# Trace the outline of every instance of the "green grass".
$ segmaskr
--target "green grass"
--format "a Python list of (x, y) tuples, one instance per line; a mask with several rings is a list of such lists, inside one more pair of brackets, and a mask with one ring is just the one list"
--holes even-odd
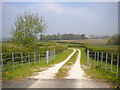
[(107, 40), (105, 39), (87, 39), (83, 40), (58, 40), (58, 42), (63, 42), (64, 44), (68, 44), (68, 47), (85, 47), (92, 50), (98, 51), (109, 52), (114, 53), (118, 53), (118, 48), (120, 45), (107, 45)]
[(35, 72), (38, 72), (44, 70), (42, 69), (46, 69), (57, 63), (59, 63), (67, 58), (69, 54), (73, 52), (73, 50), (69, 49), (61, 53), (57, 54), (56, 53), (56, 58), (51, 62), (48, 64), (45, 63), (47, 62), (42, 62), (38, 63), (40, 62), (32, 63), (31, 63), (30, 68), (28, 64), (27, 64), (22, 67), (15, 68), (14, 70), (8, 70), (2, 73), (4, 74), (2, 74), (3, 76), (2, 75), (3, 80), (14, 80), (12, 79), (17, 80), (19, 80), (25, 78), (29, 76), (34, 75)]
[(99, 48), (118, 48), (118, 45), (91, 45), (96, 47)]
[(86, 63), (87, 54), (86, 53), (86, 49), (84, 48), (79, 48), (81, 51), (81, 59), (80, 63), (83, 65), (87, 64)]
[(118, 49), (119, 45), (90, 45), (86, 44), (85, 47), (88, 49), (95, 51), (108, 52), (114, 53), (118, 53)]
[(66, 78), (65, 77), (68, 75), (68, 71), (72, 68), (70, 67), (75, 63), (78, 53), (78, 49), (73, 56), (60, 68), (55, 77), (55, 78), (60, 79)]
[[(90, 66), (86, 66), (88, 67), (84, 66), (86, 65), (86, 55), (85, 48), (80, 48), (81, 52), (81, 62), (79, 63), (81, 63), (84, 70), (87, 74), (87, 75), (91, 76), (91, 78), (102, 80), (107, 82), (111, 82), (114, 86), (111, 87), (116, 87), (116, 83), (117, 85), (120, 81), (118, 79), (118, 75), (117, 77), (116, 72), (111, 72), (110, 70), (106, 70), (102, 69), (99, 65), (100, 65), (100, 62), (98, 62), (98, 65), (94, 67), (93, 66), (94, 62), (92, 58), (90, 61)], [(108, 68), (110, 68), (110, 66), (108, 63)], [(105, 65), (104, 64), (106, 63), (103, 62), (104, 67)], [(116, 69), (114, 66), (112, 67)]]

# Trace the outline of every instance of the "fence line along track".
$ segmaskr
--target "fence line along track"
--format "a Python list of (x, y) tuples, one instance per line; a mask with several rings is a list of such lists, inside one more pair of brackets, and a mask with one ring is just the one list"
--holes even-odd
[(93, 61), (93, 64), (92, 65), (95, 67), (98, 66), (106, 70), (109, 70), (116, 73), (118, 76), (118, 71), (120, 68), (120, 54), (112, 53), (104, 52), (94, 51), (87, 49), (87, 58), (86, 63), (87, 65), (91, 65), (92, 64), (90, 62)]
[(5, 53), (0, 53), (0, 64), (1, 62), (0, 67), (0, 71), (4, 71), (9, 69), (13, 69), (14, 71), (14, 68), (22, 66), (22, 67), (26, 64), (28, 64), (30, 67), (31, 63), (41, 62), (42, 63), (46, 63), (47, 64), (55, 59), (56, 55), (56, 51), (54, 48), (53, 50), (41, 51), (37, 52), (39, 51), (35, 52), (19, 52)]

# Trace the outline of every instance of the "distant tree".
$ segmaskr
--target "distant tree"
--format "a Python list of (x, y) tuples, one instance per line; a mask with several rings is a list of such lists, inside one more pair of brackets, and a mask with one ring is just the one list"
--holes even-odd
[(92, 39), (99, 39), (99, 36), (97, 35), (90, 35), (89, 37)]
[(85, 37), (86, 39), (85, 34), (81, 34), (81, 39), (85, 39)]
[(112, 36), (104, 35), (90, 35), (89, 38), (94, 39), (107, 39), (111, 37)]
[(107, 44), (112, 45), (120, 45), (119, 39), (120, 37), (120, 35), (116, 34), (117, 35), (113, 35), (110, 39), (109, 37)]
[(47, 37), (43, 34), (41, 34), (40, 37), (39, 41), (40, 40), (45, 40), (46, 38)]
[(37, 34), (39, 34), (43, 32), (44, 32), (47, 27), (46, 24), (43, 23), (43, 19), (42, 15), (40, 18), (38, 15), (39, 14), (35, 14), (28, 12), (26, 12), (22, 15), (18, 16), (15, 22), (15, 28), (12, 29), (12, 34), (11, 32), (12, 36), (11, 41), (16, 42), (20, 42), (22, 44), (27, 46), (27, 45), (31, 43), (37, 39)]

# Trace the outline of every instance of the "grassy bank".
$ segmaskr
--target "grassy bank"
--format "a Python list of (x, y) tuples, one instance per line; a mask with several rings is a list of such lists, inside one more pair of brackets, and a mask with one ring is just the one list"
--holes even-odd
[(72, 68), (70, 67), (75, 63), (78, 53), (78, 49), (73, 56), (60, 68), (55, 77), (55, 78), (60, 79), (62, 79), (68, 75), (68, 71)]
[(20, 45), (13, 43), (5, 42), (3, 43), (2, 44), (2, 53), (6, 53), (17, 52), (27, 52), (42, 51), (51, 50), (56, 49), (56, 53), (59, 53), (65, 50), (67, 50), (67, 45), (58, 44), (53, 42), (49, 43), (51, 42), (41, 42), (43, 43), (39, 42), (33, 43), (33, 44), (26, 47), (27, 46)]
[[(84, 70), (87, 74), (88, 75), (92, 78), (97, 79), (101, 81), (109, 82), (113, 83), (113, 86), (110, 87), (116, 88), (117, 86), (115, 85), (119, 83), (118, 78), (118, 77), (115, 72), (111, 72), (110, 70), (105, 70), (98, 66), (94, 67), (93, 66), (94, 61), (91, 59), (90, 64), (91, 62), (91, 67), (85, 66), (86, 62), (86, 52), (85, 48), (80, 48), (81, 52), (81, 62), (79, 63), (81, 63)], [(99, 61), (98, 64), (100, 63)]]
[(19, 80), (24, 78), (28, 78), (27, 77), (35, 74), (35, 72), (38, 72), (44, 70), (57, 63), (59, 63), (67, 58), (68, 55), (74, 51), (70, 49), (67, 50), (61, 53), (57, 54), (56, 53), (56, 58), (51, 62), (48, 64), (45, 63), (47, 62), (39, 62), (41, 63), (38, 62), (30, 65), (30, 67), (27, 65), (22, 66), (24, 67), (19, 67), (13, 70), (8, 70), (4, 72), (3, 73), (3, 80), (14, 80), (12, 79), (17, 80)]

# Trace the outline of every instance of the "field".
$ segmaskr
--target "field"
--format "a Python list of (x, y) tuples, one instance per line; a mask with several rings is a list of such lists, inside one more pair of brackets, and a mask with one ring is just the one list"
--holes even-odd
[(100, 51), (114, 53), (118, 53), (118, 50), (119, 46), (117, 45), (107, 45), (107, 39), (86, 39), (84, 40), (56, 40), (56, 42), (68, 45), (68, 47), (84, 47), (88, 49), (90, 49), (96, 51)]
[(66, 43), (64, 42), (69, 43), (79, 43), (92, 44), (99, 44), (97, 45), (101, 44), (105, 44), (103, 45), (107, 44), (108, 39), (86, 39), (82, 40), (56, 40), (54, 41), (61, 42)]
[(86, 48), (91, 50), (94, 51), (106, 52), (113, 53), (118, 53), (119, 48), (118, 50), (119, 46), (117, 45), (85, 45)]

